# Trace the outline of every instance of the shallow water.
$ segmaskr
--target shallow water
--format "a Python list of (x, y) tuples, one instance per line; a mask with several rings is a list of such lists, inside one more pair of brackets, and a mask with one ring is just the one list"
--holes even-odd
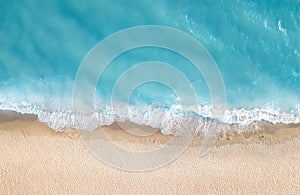
[[(216, 119), (224, 123), (247, 125), (254, 121), (267, 121), (273, 123), (284, 123), (288, 124), (300, 122), (300, 36), (300, 3), (296, 1), (207, 1), (161, 1), (157, 2), (145, 1), (133, 1), (129, 4), (119, 1), (112, 2), (104, 1), (60, 1), (42, 2), (33, 0), (29, 2), (9, 1), (0, 3), (0, 109), (38, 115), (39, 119), (55, 129), (70, 127), (87, 128), (89, 121), (89, 116), (84, 116), (78, 121), (72, 106), (73, 85), (80, 64), (91, 48), (100, 41), (111, 34), (126, 28), (143, 25), (160, 25), (172, 27), (187, 33), (199, 41), (208, 51), (215, 60), (223, 79), (226, 92), (226, 109), (224, 118)], [(96, 88), (96, 101), (93, 116), (92, 126), (108, 125), (117, 120), (126, 120), (159, 128), (164, 132), (174, 134), (195, 131), (199, 131), (199, 127), (212, 118), (210, 93), (206, 82), (201, 74), (194, 69), (192, 64), (174, 52), (158, 48), (138, 48), (122, 54), (107, 67)], [(161, 61), (172, 65), (187, 77), (195, 91), (200, 105), (184, 105), (184, 111), (178, 106), (180, 102), (174, 91), (186, 87), (182, 85), (175, 89), (171, 89), (159, 83), (149, 83), (141, 86), (134, 91), (127, 102), (122, 96), (113, 109), (110, 104), (111, 90), (120, 76), (135, 64), (151, 60)], [(163, 77), (173, 77), (167, 72), (163, 72)], [(128, 83), (124, 82), (122, 88), (125, 92)], [(183, 95), (189, 98), (189, 93)], [(159, 72), (153, 69), (153, 73)]]

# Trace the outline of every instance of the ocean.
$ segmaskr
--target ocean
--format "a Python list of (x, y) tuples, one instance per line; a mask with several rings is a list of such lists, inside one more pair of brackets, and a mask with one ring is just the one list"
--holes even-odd
[[(103, 1), (89, 0), (17, 1), (0, 1), (0, 110), (10, 110), (25, 114), (34, 114), (42, 122), (58, 131), (68, 128), (84, 129), (88, 130), (117, 121), (128, 121), (161, 129), (162, 133), (176, 135), (197, 133), (208, 124), (217, 123), (239, 126), (234, 131), (242, 132), (258, 130), (252, 127), (253, 123), (265, 122), (273, 124), (300, 124), (300, 2), (287, 0), (259, 1), (238, 0), (222, 1), (198, 0), (176, 1)], [(100, 71), (95, 67), (78, 73), (93, 48), (107, 38), (125, 29), (158, 26), (180, 31), (200, 43), (210, 56), (217, 68), (217, 75), (221, 75), (222, 86), (217, 87), (224, 87), (224, 109), (221, 115), (214, 115), (213, 96), (209, 81), (210, 77), (199, 72), (193, 63), (174, 51), (164, 48), (147, 46), (130, 49), (111, 61), (94, 82), (90, 73)], [(131, 41), (124, 38), (115, 43), (120, 48), (111, 48), (110, 53), (124, 47)], [(75, 91), (79, 76), (87, 82), (81, 84), (81, 91)], [(149, 40), (149, 34), (140, 33), (135, 40)], [(103, 53), (99, 53), (99, 61), (106, 57)], [(193, 50), (183, 43), (179, 43), (189, 51)], [(210, 76), (214, 78), (216, 71), (212, 71)]]

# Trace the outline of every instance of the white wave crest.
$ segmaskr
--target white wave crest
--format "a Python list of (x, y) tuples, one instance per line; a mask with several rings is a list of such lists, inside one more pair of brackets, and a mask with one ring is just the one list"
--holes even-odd
[(299, 104), (293, 112), (282, 112), (278, 109), (271, 108), (267, 109), (258, 108), (252, 109), (228, 109), (226, 110), (222, 119), (213, 119), (211, 107), (207, 105), (196, 108), (195, 107), (191, 107), (183, 109), (177, 106), (168, 108), (157, 106), (139, 106), (119, 105), (113, 108), (109, 106), (95, 111), (93, 113), (85, 114), (75, 112), (70, 109), (49, 111), (41, 107), (23, 104), (15, 104), (1, 101), (0, 104), (0, 110), (10, 110), (25, 114), (33, 114), (37, 116), (40, 121), (45, 123), (50, 127), (58, 131), (70, 128), (89, 130), (105, 125), (109, 125), (117, 121), (129, 121), (141, 125), (145, 125), (160, 129), (162, 133), (176, 135), (194, 135), (202, 132), (209, 127), (213, 132), (220, 128), (215, 127), (222, 125), (221, 131), (243, 133), (247, 131), (255, 131), (260, 130), (254, 125), (253, 127), (253, 122), (268, 122), (274, 124), (282, 123), (285, 124), (293, 124), (300, 123)]

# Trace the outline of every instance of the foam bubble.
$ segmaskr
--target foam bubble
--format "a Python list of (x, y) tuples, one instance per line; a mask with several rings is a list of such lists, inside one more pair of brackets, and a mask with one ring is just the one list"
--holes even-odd
[(187, 135), (189, 136), (201, 133), (207, 129), (213, 131), (217, 131), (217, 129), (227, 132), (234, 132), (241, 133), (258, 131), (260, 129), (255, 124), (258, 122), (268, 122), (274, 124), (282, 123), (283, 124), (293, 124), (300, 123), (299, 106), (296, 108), (298, 109), (297, 113), (293, 112), (282, 112), (278, 109), (271, 108), (237, 109), (226, 109), (223, 119), (215, 119), (211, 114), (211, 107), (208, 105), (200, 106), (197, 113), (195, 108), (191, 107), (181, 109), (180, 107), (176, 106), (169, 108), (154, 105), (146, 106), (133, 106), (122, 104), (121, 103), (116, 107), (107, 106), (97, 110), (93, 113), (85, 114), (80, 114), (73, 111), (71, 109), (47, 110), (45, 108), (34, 105), (22, 104), (18, 105), (7, 101), (5, 102), (0, 102), (0, 110), (10, 110), (25, 114), (32, 114), (36, 115), (38, 119), (57, 131), (63, 131), (64, 129), (71, 128), (89, 130), (105, 125), (109, 125), (117, 121), (129, 121), (141, 125), (145, 125), (160, 129), (163, 134), (180, 135)]

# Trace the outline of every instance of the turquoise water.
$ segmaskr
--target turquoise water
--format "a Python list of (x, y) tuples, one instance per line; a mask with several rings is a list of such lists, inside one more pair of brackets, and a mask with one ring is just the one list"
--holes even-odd
[[(130, 1), (130, 5), (124, 1), (58, 1), (13, 1), (0, 2), (0, 109), (36, 114), (41, 121), (56, 129), (68, 127), (85, 127), (76, 123), (72, 109), (72, 90), (77, 71), (82, 61), (92, 47), (109, 35), (126, 28), (143, 25), (161, 25), (175, 28), (187, 33), (197, 39), (209, 52), (217, 64), (224, 81), (227, 101), (227, 109), (223, 122), (228, 123), (249, 124), (254, 121), (268, 121), (272, 123), (300, 123), (300, 1), (294, 1), (200, 1)], [(112, 110), (107, 102), (111, 96), (110, 90), (122, 73), (135, 64), (151, 60), (160, 61), (171, 64), (185, 74), (196, 91), (201, 111), (195, 112), (192, 105), (180, 114), (188, 119), (185, 123), (188, 129), (195, 129), (201, 118), (210, 116), (211, 106), (210, 94), (206, 83), (201, 74), (196, 73), (189, 62), (173, 52), (157, 48), (140, 48), (125, 53), (110, 64), (97, 87), (95, 112), (98, 120), (95, 125), (109, 124), (116, 120), (127, 120), (160, 128), (166, 133), (174, 127), (170, 124), (177, 120), (171, 113), (178, 105), (178, 99), (173, 91), (158, 83), (146, 84), (136, 89), (125, 106), (129, 106), (131, 112), (121, 114)], [(119, 103), (124, 106), (123, 98)], [(153, 119), (153, 115), (161, 117)]]

